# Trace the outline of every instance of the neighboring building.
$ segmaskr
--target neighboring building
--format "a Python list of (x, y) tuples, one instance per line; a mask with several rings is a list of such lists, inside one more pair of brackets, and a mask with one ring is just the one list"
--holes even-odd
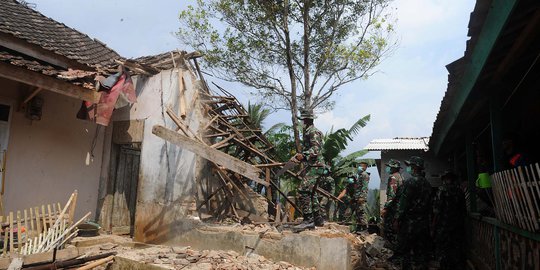
[[(429, 146), (436, 156), (442, 159), (454, 159), (456, 171), (468, 181), (469, 219), (469, 258), (478, 269), (539, 269), (540, 239), (539, 209), (537, 204), (540, 200), (539, 183), (540, 137), (540, 87), (538, 80), (540, 47), (540, 9), (537, 1), (500, 1), (478, 0), (470, 18), (467, 46), (463, 57), (448, 65), (448, 87), (435, 122)], [(479, 173), (490, 173), (492, 188), (486, 190), (475, 188), (475, 183)], [(477, 204), (477, 196), (484, 202), (493, 201), (493, 211), (481, 211)], [(513, 138), (516, 152), (508, 152), (508, 138)], [(516, 153), (522, 154), (526, 159), (512, 165), (509, 161), (516, 161)]]
[(425, 167), (426, 177), (431, 184), (435, 187), (440, 184), (440, 174), (447, 168), (448, 164), (434, 157), (432, 153), (428, 151), (429, 149), (429, 137), (406, 138), (398, 137), (399, 138), (387, 139), (374, 139), (363, 149), (371, 151), (381, 151), (381, 159), (377, 161), (380, 178), (380, 199), (382, 206), (386, 200), (386, 195), (387, 181), (389, 176), (385, 171), (385, 165), (391, 159), (395, 159), (400, 161), (402, 165), (402, 174), (405, 178), (408, 174), (404, 171), (406, 166), (404, 162), (412, 156), (419, 156), (425, 159)]

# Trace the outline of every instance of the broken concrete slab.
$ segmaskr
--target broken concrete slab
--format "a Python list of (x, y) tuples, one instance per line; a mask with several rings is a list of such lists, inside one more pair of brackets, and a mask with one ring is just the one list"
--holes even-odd
[(363, 264), (357, 260), (353, 263), (352, 254), (354, 249), (362, 249), (363, 254), (363, 246), (357, 243), (356, 236), (349, 233), (345, 233), (341, 230), (327, 229), (322, 228), (314, 231), (307, 231), (297, 234), (287, 231), (280, 233), (271, 226), (250, 228), (249, 225), (243, 226), (214, 226), (206, 224), (200, 224), (189, 229), (185, 226), (179, 227), (175, 237), (159, 244), (174, 245), (189, 245), (197, 249), (222, 250), (232, 250), (241, 254), (256, 254), (270, 259), (274, 261), (285, 261), (292, 264), (307, 267), (315, 267), (319, 269), (353, 269), (353, 265)]

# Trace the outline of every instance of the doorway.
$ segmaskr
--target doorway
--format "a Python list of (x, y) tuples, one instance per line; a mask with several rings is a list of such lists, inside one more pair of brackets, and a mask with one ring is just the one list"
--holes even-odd
[(114, 184), (113, 200), (111, 222), (112, 234), (128, 234), (133, 235), (134, 231), (135, 213), (136, 209), (137, 193), (139, 174), (139, 169), (141, 150), (141, 143), (121, 144), (117, 144), (113, 143), (112, 155), (113, 159), (114, 169), (111, 174), (112, 180)]

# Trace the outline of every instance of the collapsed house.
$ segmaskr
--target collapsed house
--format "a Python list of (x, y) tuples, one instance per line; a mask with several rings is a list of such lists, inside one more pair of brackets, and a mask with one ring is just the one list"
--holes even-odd
[[(217, 85), (210, 87), (204, 79), (197, 61), (199, 54), (176, 51), (133, 59), (124, 58), (101, 42), (51, 19), (14, 0), (0, 1), (0, 140), (2, 172), (2, 212), (0, 218), (9, 213), (65, 200), (73, 190), (77, 190), (77, 205), (70, 220), (87, 217), (98, 222), (106, 233), (129, 235), (138, 242), (175, 245), (190, 245), (196, 248), (234, 250), (243, 254), (257, 252), (275, 260), (282, 260), (306, 266), (347, 269), (352, 267), (352, 255), (359, 248), (345, 230), (306, 235), (261, 232), (255, 233), (230, 227), (213, 226), (200, 222), (229, 219), (237, 223), (259, 223), (281, 225), (294, 220), (290, 210), (296, 208), (297, 216), (302, 214), (293, 202), (281, 190), (277, 175), (280, 170), (294, 177), (299, 177), (273, 158), (273, 148), (260, 129), (252, 127), (246, 111), (236, 98)], [(52, 204), (54, 209), (36, 215), (43, 218), (43, 232), (63, 218), (60, 205)], [(316, 249), (310, 250), (300, 248), (306, 240)], [(21, 219), (26, 225), (29, 219), (25, 216)], [(334, 197), (320, 190), (325, 196)]]

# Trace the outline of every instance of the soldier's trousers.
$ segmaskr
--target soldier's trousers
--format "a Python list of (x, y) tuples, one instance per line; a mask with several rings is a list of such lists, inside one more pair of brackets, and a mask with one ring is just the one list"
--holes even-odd
[(308, 215), (309, 216), (320, 212), (320, 206), (319, 202), (318, 197), (315, 190), (316, 190), (317, 181), (319, 177), (321, 168), (315, 167), (311, 167), (308, 171), (302, 180), (298, 189), (299, 202), (299, 206), (302, 211), (304, 215)]
[(462, 230), (456, 230), (452, 232), (450, 231), (441, 230), (436, 233), (435, 241), (437, 252), (440, 257), (440, 269), (443, 270), (460, 269), (464, 269), (465, 263), (465, 259), (463, 243), (464, 241), (463, 237), (464, 233)]
[(396, 233), (393, 228), (394, 218), (396, 211), (396, 203), (392, 200), (385, 208), (385, 214), (383, 220), (383, 229), (384, 235), (386, 239), (387, 240), (391, 242), (395, 242), (396, 238)]
[(408, 219), (400, 223), (400, 227), (398, 231), (397, 240), (397, 245), (395, 253), (398, 256), (402, 258), (402, 270), (411, 269), (411, 265), (413, 262), (418, 265), (422, 269), (426, 269), (429, 258), (430, 252), (429, 220), (426, 218), (418, 218), (411, 215)]
[[(339, 221), (350, 221), (351, 217), (354, 217), (357, 226), (357, 230), (367, 227), (367, 222), (365, 216), (363, 204), (359, 204), (357, 199), (352, 199), (346, 195), (341, 201), (345, 202), (339, 205)], [(346, 215), (346, 210), (350, 207), (351, 210), (350, 215)]]
[[(319, 204), (320, 202), (321, 213), (325, 219), (327, 221), (330, 216), (330, 209), (333, 203), (334, 202), (330, 199), (326, 197), (321, 195), (322, 196), (318, 196)], [(326, 191), (331, 194), (334, 194), (334, 183), (330, 182), (325, 179), (325, 181), (321, 181), (324, 183), (319, 183), (318, 186)]]

